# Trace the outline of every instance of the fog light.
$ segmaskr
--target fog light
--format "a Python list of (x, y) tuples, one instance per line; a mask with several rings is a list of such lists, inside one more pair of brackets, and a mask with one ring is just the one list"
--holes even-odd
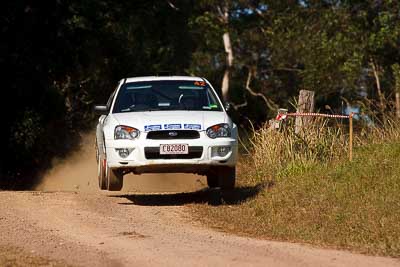
[(225, 156), (231, 151), (231, 147), (229, 146), (219, 146), (217, 147), (212, 147), (212, 157), (216, 157), (216, 156), (220, 157), (224, 157)]
[(133, 150), (133, 148), (118, 148), (114, 149), (116, 150), (121, 158), (125, 158), (129, 156), (129, 155)]

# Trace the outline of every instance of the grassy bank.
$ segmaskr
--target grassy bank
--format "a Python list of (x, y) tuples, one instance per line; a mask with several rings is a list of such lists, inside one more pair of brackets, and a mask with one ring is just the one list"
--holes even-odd
[[(298, 142), (289, 135), (288, 140), (279, 143), (282, 138), (274, 133), (263, 133), (265, 140), (255, 139), (256, 148), (251, 151), (251, 156), (241, 164), (238, 194), (241, 187), (263, 187), (257, 195), (236, 205), (222, 205), (218, 206), (200, 205), (192, 205), (194, 216), (210, 226), (237, 233), (271, 239), (309, 243), (314, 245), (348, 249), (369, 254), (400, 256), (400, 141), (396, 133), (387, 133), (384, 139), (379, 139), (377, 135), (371, 135), (375, 138), (357, 146), (353, 163), (346, 160), (345, 138), (336, 138), (338, 132), (322, 133), (327, 137), (312, 144), (312, 140)], [(275, 143), (275, 148), (267, 148), (268, 144), (274, 137), (278, 138)], [(302, 149), (301, 144), (307, 144)], [(280, 153), (274, 158), (274, 153)]]

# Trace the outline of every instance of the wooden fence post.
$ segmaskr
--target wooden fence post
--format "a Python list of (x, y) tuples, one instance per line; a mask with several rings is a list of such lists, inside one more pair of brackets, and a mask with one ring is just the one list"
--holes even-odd
[(349, 118), (349, 160), (352, 161), (353, 157), (353, 113), (350, 113)]
[(399, 120), (400, 118), (400, 92), (396, 92), (395, 96), (396, 102), (395, 100), (396, 110), (396, 116)]
[[(304, 90), (300, 90), (299, 98), (298, 103), (297, 109), (297, 113), (310, 113), (314, 112), (314, 108), (315, 104), (314, 99), (315, 93), (314, 91)], [(296, 117), (295, 124), (295, 133), (297, 134), (305, 127), (310, 123), (311, 119), (310, 117)]]

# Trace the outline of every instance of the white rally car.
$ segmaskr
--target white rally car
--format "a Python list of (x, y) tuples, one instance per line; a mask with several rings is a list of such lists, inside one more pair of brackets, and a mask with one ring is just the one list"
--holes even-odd
[(232, 189), (235, 184), (235, 167), (237, 159), (237, 127), (227, 115), (226, 110), (209, 82), (203, 78), (182, 76), (170, 76), (160, 77), (141, 77), (127, 78), (120, 81), (117, 87), (108, 100), (107, 105), (94, 107), (96, 111), (101, 113), (96, 132), (96, 153), (98, 165), (98, 179), (100, 189), (117, 191), (122, 189), (124, 174), (132, 172), (136, 174), (147, 173), (193, 173), (207, 176), (208, 187), (219, 187), (223, 189)]

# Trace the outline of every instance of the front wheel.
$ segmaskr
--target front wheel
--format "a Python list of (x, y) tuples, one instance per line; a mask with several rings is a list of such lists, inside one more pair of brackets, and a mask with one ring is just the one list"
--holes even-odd
[(209, 173), (211, 174), (207, 174), (207, 184), (209, 188), (215, 188), (219, 186), (218, 179), (218, 178), (215, 174)]
[(123, 174), (121, 170), (116, 169), (112, 169), (107, 166), (106, 170), (107, 190), (112, 191), (119, 191), (122, 189), (123, 183)]
[(236, 173), (236, 168), (234, 167), (219, 166), (217, 167), (213, 167), (207, 175), (207, 181), (208, 185), (210, 188), (219, 187), (223, 190), (230, 190), (234, 188), (235, 187)]

